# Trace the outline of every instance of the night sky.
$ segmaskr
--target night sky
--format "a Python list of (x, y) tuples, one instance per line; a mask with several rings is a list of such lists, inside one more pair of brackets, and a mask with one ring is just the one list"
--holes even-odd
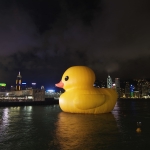
[(150, 0), (144, 0), (86, 0), (5, 0), (0, 0), (0, 82), (5, 82), (8, 86), (15, 85), (16, 76), (20, 70), (22, 77), (22, 81), (27, 83), (36, 82), (38, 86), (44, 85), (46, 87), (54, 87), (54, 84), (60, 81), (62, 75), (67, 68), (77, 65), (86, 65), (93, 69), (98, 80), (106, 80), (108, 73), (112, 78), (119, 77), (120, 79), (137, 78), (150, 78)]

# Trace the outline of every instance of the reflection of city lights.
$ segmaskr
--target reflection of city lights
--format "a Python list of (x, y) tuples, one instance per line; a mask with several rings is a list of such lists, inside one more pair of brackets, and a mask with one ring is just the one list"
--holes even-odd
[(18, 110), (22, 109), (18, 106), (19, 107), (10, 107), (10, 110)]
[(3, 123), (8, 124), (9, 113), (9, 109), (7, 108), (6, 107), (3, 111), (3, 117), (2, 115)]
[(32, 106), (28, 106), (27, 109), (28, 111), (32, 111)]
[(24, 110), (30, 111), (28, 112), (32, 111), (32, 106), (26, 106), (25, 105)]

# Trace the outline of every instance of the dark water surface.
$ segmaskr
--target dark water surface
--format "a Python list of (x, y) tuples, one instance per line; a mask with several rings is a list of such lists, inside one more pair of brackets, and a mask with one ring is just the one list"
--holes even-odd
[(95, 115), (79, 114), (75, 114), (65, 113), (61, 111), (59, 105), (35, 106), (6, 107), (0, 107), (0, 150), (118, 150), (122, 150), (137, 149), (141, 150), (150, 149), (150, 100), (118, 100), (118, 101), (114, 109), (111, 113)]

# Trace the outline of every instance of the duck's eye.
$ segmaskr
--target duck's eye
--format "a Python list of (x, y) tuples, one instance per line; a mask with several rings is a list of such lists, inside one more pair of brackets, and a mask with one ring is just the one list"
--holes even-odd
[(66, 82), (69, 78), (67, 75), (65, 78), (65, 80)]

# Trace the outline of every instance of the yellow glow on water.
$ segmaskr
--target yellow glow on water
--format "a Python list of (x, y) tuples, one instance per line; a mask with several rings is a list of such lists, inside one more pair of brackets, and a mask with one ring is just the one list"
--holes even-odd
[[(111, 113), (96, 115), (92, 115), (77, 114), (73, 114), (62, 112), (59, 115), (59, 119), (57, 123), (56, 124), (57, 127), (56, 132), (56, 137), (55, 137), (53, 142), (60, 145), (60, 149), (70, 149), (70, 147), (73, 147), (74, 149), (78, 149), (81, 147), (87, 147), (88, 149), (92, 149), (95, 144), (98, 143), (101, 145), (101, 144), (106, 143), (110, 143), (116, 142), (116, 137), (114, 137), (118, 134), (118, 130), (116, 122), (114, 117)], [(82, 145), (82, 146), (79, 144), (80, 142)], [(93, 139), (94, 136), (94, 141)]]
[(0, 150), (12, 149), (16, 149), (18, 150), (22, 149), (51, 150), (92, 150), (113, 150), (144, 149), (148, 149), (149, 145), (150, 122), (149, 123), (150, 115), (150, 104), (148, 100), (133, 101), (119, 100), (116, 105), (112, 113), (100, 114), (96, 115), (92, 114), (86, 115), (87, 114), (68, 113), (62, 112), (59, 105), (43, 106), (25, 106), (15, 107), (0, 107)]

